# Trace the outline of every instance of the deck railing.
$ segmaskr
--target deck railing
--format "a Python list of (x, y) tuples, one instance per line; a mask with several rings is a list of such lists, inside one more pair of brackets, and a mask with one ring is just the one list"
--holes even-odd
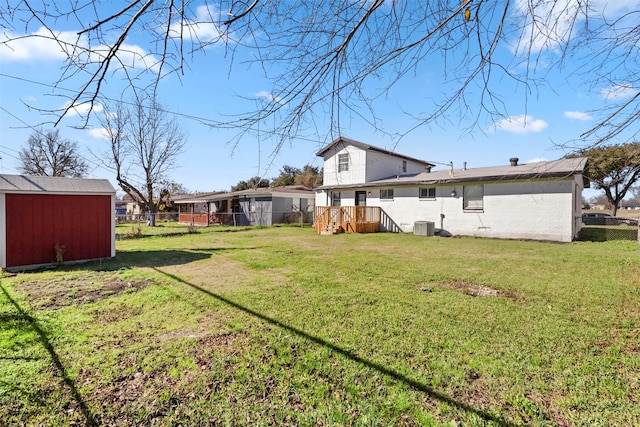
[(191, 224), (203, 226), (207, 226), (209, 223), (209, 216), (205, 213), (179, 213), (179, 222), (185, 224)]
[(378, 232), (380, 228), (381, 216), (381, 211), (380, 207), (366, 206), (345, 206), (337, 207), (317, 206), (315, 209), (315, 230), (319, 233), (324, 230), (330, 230), (334, 232), (355, 232), (359, 233)]

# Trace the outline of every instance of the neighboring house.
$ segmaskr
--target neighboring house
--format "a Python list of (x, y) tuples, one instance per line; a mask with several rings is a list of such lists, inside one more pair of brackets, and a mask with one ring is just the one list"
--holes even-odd
[(217, 193), (210, 193), (191, 198), (173, 201), (179, 208), (179, 223), (202, 225), (217, 224), (240, 225), (259, 225), (270, 226), (275, 224), (296, 222), (311, 222), (314, 208), (315, 194), (313, 190), (303, 186), (286, 186), (280, 187), (257, 188), (233, 192)]
[(14, 175), (4, 175), (0, 176), (0, 269), (21, 270), (56, 263), (115, 257), (115, 190), (107, 180)]
[(125, 205), (125, 211), (126, 219), (129, 220), (136, 218), (140, 218), (142, 211), (140, 203), (136, 200), (130, 194), (125, 194), (122, 199)]
[[(316, 154), (324, 157), (324, 184), (316, 193), (316, 227), (317, 231), (373, 231), (414, 232), (414, 227), (425, 222), (443, 234), (568, 242), (576, 238), (581, 227), (581, 193), (588, 182), (585, 178), (587, 163), (586, 157), (518, 165), (518, 158), (511, 158), (509, 165), (468, 169), (466, 168), (431, 171), (430, 163), (407, 159), (407, 171), (381, 175), (391, 170), (403, 156), (344, 138), (340, 138)], [(416, 170), (421, 162), (423, 170)]]
[(185, 196), (173, 200), (174, 205), (178, 208), (178, 222), (184, 224), (191, 224), (203, 226), (209, 225), (211, 220), (211, 205), (215, 199), (215, 196), (230, 194), (219, 190), (218, 192), (204, 193), (200, 193), (189, 196)]

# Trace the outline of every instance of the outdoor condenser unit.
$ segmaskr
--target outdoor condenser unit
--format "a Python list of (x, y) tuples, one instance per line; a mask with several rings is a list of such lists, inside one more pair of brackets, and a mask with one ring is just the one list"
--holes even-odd
[(422, 236), (434, 236), (435, 230), (435, 226), (434, 222), (426, 221), (416, 221), (414, 224), (414, 234)]

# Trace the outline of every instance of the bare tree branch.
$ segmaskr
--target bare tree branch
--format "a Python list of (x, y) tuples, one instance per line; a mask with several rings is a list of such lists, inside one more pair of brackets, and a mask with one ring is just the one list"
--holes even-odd
[(169, 180), (168, 172), (175, 167), (177, 158), (184, 148), (186, 137), (176, 121), (169, 118), (163, 107), (152, 97), (140, 95), (133, 103), (116, 102), (106, 104), (105, 113), (100, 119), (108, 137), (109, 150), (103, 157), (109, 159), (108, 166), (115, 172), (117, 181), (123, 190), (141, 204), (150, 215), (156, 212), (157, 205), (153, 202), (160, 198), (158, 186)]
[[(193, 55), (216, 43), (225, 47), (229, 60), (229, 73), (238, 53), (255, 58), (246, 65), (258, 65), (272, 83), (268, 98), (253, 98), (255, 108), (229, 118), (219, 126), (238, 130), (232, 146), (248, 134), (260, 133), (277, 139), (276, 149), (309, 130), (321, 127), (330, 135), (342, 134), (344, 119), (354, 115), (382, 132), (388, 132), (376, 106), (391, 94), (394, 87), (424, 69), (443, 77), (442, 94), (433, 93), (421, 110), (408, 112), (416, 118), (414, 126), (393, 135), (400, 136), (420, 127), (442, 122), (459, 127), (464, 120), (468, 131), (487, 128), (482, 124), (510, 114), (502, 98), (517, 89), (526, 110), (528, 100), (553, 72), (563, 71), (580, 86), (584, 81), (594, 93), (606, 86), (619, 87), (626, 85), (635, 91), (626, 98), (609, 99), (596, 124), (579, 136), (584, 142), (599, 144), (628, 133), (638, 134), (633, 125), (640, 116), (640, 57), (635, 54), (640, 36), (640, 11), (636, 8), (609, 18), (600, 4), (589, 0), (562, 2), (551, 0), (439, 0), (415, 2), (372, 0), (301, 0), (293, 2), (270, 0), (145, 0), (130, 0), (123, 6), (92, 0), (62, 4), (26, 0), (17, 4), (20, 12), (0, 5), (0, 21), (12, 29), (21, 18), (29, 29), (36, 22), (47, 31), (32, 35), (55, 40), (67, 55), (66, 66), (59, 82), (80, 77), (84, 80), (63, 113), (79, 103), (95, 104), (112, 72), (123, 69), (131, 91), (139, 91), (144, 86), (158, 92), (161, 79), (173, 73), (183, 75), (188, 60), (198, 60)], [(74, 16), (81, 26), (76, 44), (62, 39), (55, 30), (56, 21)], [(152, 39), (142, 52), (130, 50), (127, 42), (139, 30)], [(137, 75), (126, 56), (155, 60)], [(22, 35), (0, 42), (8, 47)], [(92, 6), (95, 19), (86, 20), (88, 9)]]

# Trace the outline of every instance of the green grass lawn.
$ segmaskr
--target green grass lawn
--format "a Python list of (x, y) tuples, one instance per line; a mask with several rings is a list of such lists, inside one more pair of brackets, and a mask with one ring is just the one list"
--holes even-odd
[(551, 243), (460, 238), (443, 238), (384, 233), (319, 236), (309, 227), (248, 228), (235, 232), (222, 228), (200, 229), (199, 233), (120, 240), (116, 259), (43, 272), (7, 275), (0, 279), (0, 425), (184, 425), (337, 425), (341, 426), (442, 425), (640, 425), (640, 244), (630, 241)]

